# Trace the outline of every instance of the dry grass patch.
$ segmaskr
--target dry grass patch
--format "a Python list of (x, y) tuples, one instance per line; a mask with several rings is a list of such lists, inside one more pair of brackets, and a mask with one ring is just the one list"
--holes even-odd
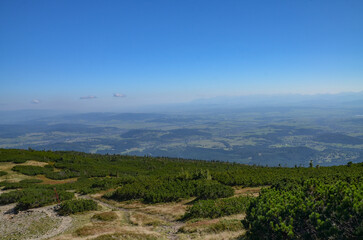
[(188, 206), (186, 204), (190, 202), (191, 200), (190, 199), (186, 200), (183, 200), (179, 202), (166, 203), (152, 204), (145, 204), (138, 201), (128, 201), (119, 203), (116, 205), (126, 209), (136, 209), (145, 213), (161, 216), (167, 220), (171, 221), (180, 219), (185, 213)]
[(63, 240), (72, 240), (93, 239), (99, 236), (107, 234), (111, 234), (119, 232), (123, 232), (122, 229), (125, 226), (129, 226), (129, 224), (125, 218), (125, 213), (118, 211), (111, 211), (116, 214), (116, 219), (111, 221), (94, 220), (94, 216), (99, 214), (104, 217), (104, 213), (109, 213), (110, 211), (107, 212), (87, 213), (86, 214), (72, 215), (72, 227), (62, 234), (52, 239)]
[(123, 236), (118, 239), (134, 239), (151, 240), (156, 239), (160, 240), (165, 239), (161, 234), (150, 230), (148, 228), (139, 226), (123, 226), (125, 227), (121, 227), (116, 233), (121, 235), (119, 236)]
[(80, 228), (79, 228), (75, 231), (75, 235), (79, 237), (89, 236), (101, 234), (114, 231), (114, 229), (110, 227), (99, 226), (95, 226), (94, 225), (90, 226), (84, 226)]
[(10, 169), (17, 165), (11, 162), (0, 162), (0, 171), (4, 171), (8, 173), (8, 174), (5, 175), (0, 177), (0, 181), (17, 182), (18, 182), (25, 179), (31, 179), (32, 177), (21, 174), (22, 173), (15, 172)]
[(236, 240), (240, 238), (241, 236), (245, 234), (245, 230), (241, 230), (239, 231), (232, 232), (230, 231), (222, 232), (217, 234), (213, 233), (214, 234), (209, 234), (193, 238), (196, 240)]
[[(83, 226), (85, 226), (90, 225), (91, 219), (91, 218), (94, 214), (94, 212), (85, 212), (87, 213), (80, 214), (76, 214), (71, 216), (72, 218), (72, 226), (65, 231), (64, 234), (75, 235), (74, 233), (75, 231)], [(72, 239), (71, 237), (70, 239)]]
[(0, 171), (7, 171), (12, 170), (10, 169), (16, 165), (17, 164), (15, 164), (11, 162), (0, 162)]
[(189, 199), (178, 202), (165, 203), (151, 204), (145, 204), (137, 200), (133, 200), (121, 202), (103, 198), (95, 198), (114, 207), (118, 207), (130, 210), (136, 210), (139, 212), (143, 212), (147, 214), (161, 216), (164, 220), (172, 221), (180, 219), (185, 213), (188, 206), (187, 204), (194, 199)]
[(182, 227), (179, 230), (180, 233), (198, 233), (202, 234), (211, 233), (218, 233), (226, 231), (238, 231), (243, 230), (243, 226), (241, 222), (241, 220), (245, 218), (245, 214), (235, 214), (237, 215), (232, 215), (219, 218), (211, 219), (204, 219), (197, 221), (190, 221), (188, 222)]
[(248, 187), (244, 188), (238, 187), (234, 187), (235, 192), (235, 196), (249, 196), (258, 197), (260, 192), (262, 188), (263, 187)]
[(103, 221), (113, 221), (117, 219), (118, 218), (118, 214), (117, 216), (116, 212), (110, 211), (112, 212), (106, 212), (98, 213), (94, 215), (93, 215), (92, 219), (94, 220)]
[(106, 189), (108, 190), (104, 190), (93, 194), (89, 194), (89, 196), (96, 199), (101, 201), (105, 200), (109, 200), (101, 197), (103, 196), (103, 195), (107, 193), (115, 191), (115, 189)]
[(205, 232), (212, 233), (218, 233), (226, 231), (233, 231), (233, 232), (242, 230), (244, 229), (242, 224), (241, 220), (235, 219), (231, 220), (221, 220), (218, 222), (214, 224), (209, 225), (205, 230)]
[(158, 226), (162, 224), (165, 224), (165, 222), (155, 217), (142, 213), (137, 212), (133, 212), (130, 216), (130, 221), (133, 225), (144, 226)]
[(187, 206), (182, 203), (177, 203), (161, 204), (146, 206), (148, 207), (143, 208), (143, 211), (148, 212), (146, 213), (161, 215), (165, 217), (169, 220), (176, 220), (181, 218), (185, 214), (187, 207)]
[(61, 184), (66, 183), (73, 182), (77, 181), (77, 178), (73, 178), (61, 180), (54, 180), (47, 178), (43, 175), (31, 176), (26, 176), (26, 175), (10, 170), (15, 166), (19, 165), (28, 166), (36, 166), (43, 167), (49, 163), (44, 162), (40, 162), (31, 160), (28, 160), (27, 162), (19, 164), (15, 164), (11, 162), (1, 162), (0, 165), (0, 171), (4, 171), (8, 173), (9, 174), (0, 177), (0, 181), (7, 180), (5, 181), (14, 182), (18, 182), (25, 179), (31, 179), (35, 178), (44, 181), (40, 184)]
[(220, 220), (218, 219), (202, 219), (204, 220), (190, 222), (185, 225), (185, 226), (194, 227), (203, 227), (213, 224), (217, 223)]
[(35, 166), (44, 167), (44, 166), (49, 164), (46, 162), (42, 162), (31, 160), (29, 160), (24, 163), (18, 164), (16, 165), (20, 165)]
[(227, 216), (220, 218), (221, 219), (229, 220), (233, 219), (237, 219), (241, 220), (245, 218), (246, 214), (244, 213), (240, 213), (242, 214), (238, 214)]
[(115, 233), (113, 234), (108, 234), (99, 236), (93, 239), (94, 240), (120, 240), (118, 239), (127, 240), (158, 240), (160, 239), (158, 236), (138, 234), (134, 233)]

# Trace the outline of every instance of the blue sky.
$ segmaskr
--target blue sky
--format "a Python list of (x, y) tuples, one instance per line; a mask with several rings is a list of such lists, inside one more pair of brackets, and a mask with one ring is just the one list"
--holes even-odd
[(215, 1), (211, 0), (156, 1), (91, 1), (65, 1), (33, 1), (1, 0), (0, 8), (0, 110), (32, 108), (62, 109), (121, 110), (128, 107), (151, 104), (183, 102), (201, 98), (257, 94), (279, 94), (300, 93), (305, 94), (363, 91), (363, 1), (357, 0), (296, 1), (286, 0)]

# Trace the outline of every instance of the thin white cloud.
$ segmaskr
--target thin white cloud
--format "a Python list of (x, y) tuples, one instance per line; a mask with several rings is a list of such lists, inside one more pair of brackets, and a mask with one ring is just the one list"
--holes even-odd
[(83, 100), (86, 99), (95, 99), (98, 97), (91, 95), (89, 96), (83, 96), (79, 98)]
[(30, 102), (33, 104), (39, 104), (40, 102), (40, 100), (36, 99), (34, 99)]
[(127, 96), (126, 95), (119, 93), (115, 93), (114, 92), (113, 97), (123, 98)]

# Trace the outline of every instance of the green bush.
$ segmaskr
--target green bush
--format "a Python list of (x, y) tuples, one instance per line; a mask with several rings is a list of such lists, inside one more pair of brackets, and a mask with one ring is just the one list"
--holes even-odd
[(251, 198), (246, 196), (240, 196), (242, 197), (237, 197), (221, 199), (213, 200), (202, 200), (198, 201), (188, 208), (183, 218), (185, 219), (202, 218), (215, 218), (234, 214), (241, 213), (245, 212), (250, 202)]
[(232, 187), (221, 184), (215, 181), (206, 181), (196, 187), (195, 193), (194, 195), (200, 199), (212, 199), (223, 198), (233, 196), (234, 192), (234, 191)]
[(79, 177), (81, 173), (73, 171), (67, 169), (59, 171), (60, 172), (55, 172), (50, 168), (44, 168), (46, 169), (50, 169), (46, 171), (45, 174), (46, 177), (55, 180), (61, 180), (70, 178)]
[(92, 200), (82, 199), (79, 199), (75, 200), (71, 200), (61, 203), (60, 207), (58, 211), (60, 215), (68, 215), (82, 212), (94, 210), (97, 210), (98, 206), (96, 202)]
[(27, 180), (22, 180), (19, 182), (12, 182), (4, 181), (0, 182), (0, 186), (2, 186), (4, 187), (3, 190), (13, 189), (26, 188), (31, 187), (38, 183), (42, 182), (42, 180), (36, 179), (25, 179)]
[(26, 186), (28, 186), (28, 184), (22, 184), (18, 182), (14, 182), (2, 181), (1, 183), (0, 181), (0, 186), (3, 186), (3, 190), (18, 189), (22, 188)]
[(13, 161), (11, 162), (18, 164), (24, 163), (29, 160), (16, 158), (11, 160)]
[(117, 189), (111, 194), (109, 194), (104, 196), (118, 201), (122, 201), (135, 199), (139, 199), (143, 197), (144, 197), (146, 190), (145, 186), (142, 184), (138, 183), (135, 183), (131, 184), (127, 184)]
[(162, 179), (150, 178), (143, 182), (139, 181), (130, 184), (126, 184), (116, 190), (110, 194), (106, 194), (104, 197), (113, 199), (118, 201), (122, 201), (136, 199), (141, 199), (146, 203), (154, 203), (178, 201), (179, 199), (195, 196), (201, 199), (213, 199), (232, 196), (234, 192), (232, 188), (211, 180), (198, 180)]
[(242, 221), (244, 225), (248, 230), (247, 235), (248, 239), (362, 239), (363, 235), (363, 183), (351, 183), (339, 181), (334, 184), (324, 184), (314, 180), (309, 180), (302, 184), (294, 187), (281, 185), (274, 186), (270, 189), (263, 190), (260, 196), (252, 201), (247, 211), (246, 219)]
[(70, 169), (65, 169), (58, 172), (54, 172), (53, 169), (54, 168), (35, 166), (21, 165), (17, 165), (12, 168), (13, 171), (16, 171), (25, 175), (31, 176), (40, 175), (44, 175), (48, 178), (56, 180), (60, 180), (70, 178), (77, 177), (81, 176), (79, 172), (68, 170)]
[(6, 162), (23, 163), (29, 160), (32, 160), (45, 162), (51, 160), (59, 159), (60, 158), (58, 154), (54, 152), (48, 151), (35, 151), (31, 149), (26, 150), (20, 149), (0, 149), (0, 162)]
[(17, 165), (12, 168), (13, 171), (16, 171), (21, 173), (25, 175), (32, 176), (43, 174), (50, 170), (39, 166), (35, 166), (21, 165)]
[[(15, 208), (16, 211), (23, 210), (45, 206), (47, 205), (56, 203), (57, 201), (54, 190), (52, 189), (37, 189), (27, 188), (29, 189), (22, 190), (23, 194), (17, 202), (17, 204)], [(62, 191), (58, 191), (58, 195), (61, 202), (62, 201), (70, 199), (74, 197), (74, 193)]]
[(4, 171), (0, 171), (0, 177), (8, 174), (8, 173)]
[(33, 179), (35, 178), (31, 179), (25, 179), (20, 181), (19, 183), (26, 184), (32, 184), (39, 183), (43, 182), (43, 181), (39, 179)]
[(190, 181), (170, 180), (163, 180), (165, 181), (156, 182), (151, 185), (147, 187), (147, 190), (142, 200), (146, 203), (151, 203), (170, 202), (177, 201), (183, 198), (187, 198), (192, 196), (195, 191), (196, 181)]
[(22, 191), (13, 191), (5, 193), (4, 193), (0, 195), (0, 205), (6, 205), (8, 204), (17, 202), (24, 194), (24, 192)]

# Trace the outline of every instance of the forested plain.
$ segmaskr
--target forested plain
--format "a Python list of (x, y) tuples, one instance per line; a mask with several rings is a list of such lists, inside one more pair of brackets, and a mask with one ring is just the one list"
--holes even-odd
[[(44, 184), (41, 180), (33, 178), (16, 182), (3, 180), (0, 185), (5, 192), (0, 195), (0, 205), (16, 203), (15, 211), (20, 211), (57, 203), (54, 191), (55, 186), (60, 202), (59, 214), (66, 215), (96, 209), (96, 204), (90, 200), (77, 200), (74, 195), (87, 196), (88, 194), (101, 193), (104, 201), (138, 201), (150, 205), (169, 202), (177, 202), (187, 199), (192, 199), (188, 208), (179, 221), (193, 221), (193, 219), (214, 218), (245, 212), (245, 216), (239, 220), (246, 232), (239, 238), (244, 239), (363, 239), (363, 185), (362, 181), (363, 171), (363, 163), (349, 163), (341, 166), (321, 167), (311, 162), (309, 167), (276, 167), (254, 166), (224, 162), (180, 159), (176, 158), (98, 154), (64, 151), (43, 151), (12, 149), (0, 149), (0, 164), (8, 162), (15, 163), (11, 171), (28, 176), (45, 176), (46, 179), (61, 180), (73, 179), (73, 181), (55, 185), (51, 184)], [(263, 188), (258, 196), (234, 196), (235, 188), (259, 187)], [(29, 160), (41, 162), (43, 166), (23, 165)], [(4, 178), (8, 172), (2, 172)]]
[[(59, 115), (51, 117), (36, 118), (27, 121), (26, 118), (16, 117), (17, 121), (2, 121), (0, 116), (0, 148), (19, 148), (26, 149), (30, 147), (37, 150), (46, 149), (56, 151), (73, 150), (83, 152), (105, 154), (124, 154), (140, 156), (162, 156), (192, 159), (215, 160), (270, 166), (308, 166), (311, 159), (317, 165), (326, 166), (343, 165), (351, 161), (355, 163), (363, 162), (363, 129), (362, 106), (319, 107), (305, 106), (297, 106), (263, 107), (206, 109), (202, 107), (196, 111), (186, 111), (168, 112), (160, 114), (152, 113), (92, 113)], [(2, 117), (8, 115), (4, 113)]]

